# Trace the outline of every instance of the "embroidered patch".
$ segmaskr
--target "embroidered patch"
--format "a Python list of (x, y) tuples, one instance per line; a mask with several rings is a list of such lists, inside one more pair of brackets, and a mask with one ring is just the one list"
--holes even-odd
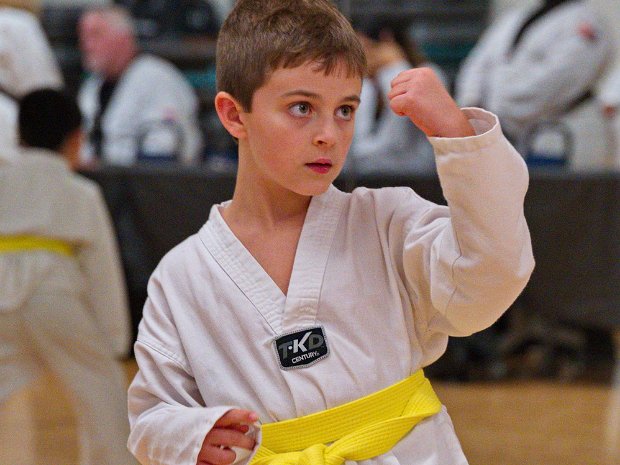
[(303, 330), (286, 334), (274, 339), (274, 348), (277, 354), (281, 368), (285, 370), (306, 367), (315, 363), (329, 355), (329, 350), (323, 328), (319, 326), (314, 328), (307, 328)]

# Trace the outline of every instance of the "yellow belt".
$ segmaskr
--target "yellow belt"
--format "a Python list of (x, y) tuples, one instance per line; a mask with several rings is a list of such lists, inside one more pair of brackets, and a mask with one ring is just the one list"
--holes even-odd
[(66, 241), (50, 238), (28, 235), (22, 235), (6, 236), (0, 235), (0, 253), (21, 252), (37, 250), (41, 250), (60, 254), (70, 256), (74, 254), (72, 246)]
[(388, 452), (420, 421), (439, 412), (442, 405), (421, 369), (408, 378), (384, 389), (357, 400), (323, 411), (293, 419), (262, 425), (262, 442), (250, 465), (339, 465), (348, 460), (355, 461), (366, 460)]

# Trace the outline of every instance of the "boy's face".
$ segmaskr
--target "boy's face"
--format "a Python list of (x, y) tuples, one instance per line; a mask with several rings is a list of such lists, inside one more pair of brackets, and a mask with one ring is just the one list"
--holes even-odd
[(358, 106), (361, 87), (361, 77), (347, 77), (344, 69), (337, 69), (329, 75), (325, 75), (323, 70), (317, 70), (316, 63), (309, 63), (293, 68), (279, 68), (272, 73), (264, 85), (255, 91), (252, 102), (252, 112), (240, 114), (247, 134), (240, 143), (251, 166), (253, 181), (274, 184), (301, 195), (317, 195), (325, 191), (341, 171), (352, 140), (354, 125), (354, 113)]

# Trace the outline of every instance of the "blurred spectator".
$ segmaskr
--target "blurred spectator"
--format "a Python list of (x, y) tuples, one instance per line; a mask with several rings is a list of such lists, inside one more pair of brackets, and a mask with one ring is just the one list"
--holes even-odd
[[(114, 234), (101, 192), (95, 183), (70, 171), (80, 150), (81, 132), (81, 115), (75, 101), (56, 90), (42, 88), (21, 98), (18, 121), (21, 147), (19, 159), (13, 163), (0, 165), (0, 303), (0, 408), (14, 394), (46, 370), (50, 370), (65, 388), (77, 419), (81, 455), (79, 463), (86, 465), (123, 465), (135, 463), (127, 451), (128, 424), (126, 406), (126, 382), (122, 368), (115, 358), (128, 356), (130, 342), (129, 321), (124, 284)], [(13, 437), (0, 437), (0, 444), (5, 444), (23, 433), (13, 431)], [(25, 463), (4, 461), (0, 446), (0, 463)], [(40, 457), (38, 463), (48, 462), (48, 457)], [(0, 427), (5, 434), (10, 428)]]
[(562, 121), (572, 132), (575, 156), (584, 157), (575, 164), (596, 164), (593, 153), (602, 138), (600, 119), (595, 109), (592, 91), (603, 73), (612, 52), (612, 40), (604, 24), (586, 0), (546, 0), (534, 8), (520, 8), (509, 12), (499, 18), (484, 34), (463, 64), (456, 81), (456, 99), (461, 106), (481, 106), (497, 114), (507, 135), (521, 147), (525, 144), (531, 144), (530, 133), (536, 125), (544, 121)]
[(14, 98), (18, 98), (35, 89), (46, 87), (59, 88), (63, 86), (63, 79), (48, 41), (34, 12), (38, 11), (40, 2), (34, 1), (15, 1), (0, 0), (0, 90)]
[(84, 82), (79, 93), (79, 101), (85, 120), (85, 128), (88, 133), (88, 141), (83, 152), (82, 163), (89, 164), (100, 158), (103, 163), (118, 165), (129, 165), (142, 161), (176, 161), (187, 164), (195, 163), (201, 149), (201, 136), (197, 121), (198, 101), (193, 89), (183, 75), (171, 64), (160, 58), (139, 52), (132, 20), (124, 8), (112, 7), (89, 10), (81, 17), (78, 28), (84, 67), (93, 74)]
[(384, 173), (395, 173), (434, 170), (434, 156), (432, 148), (423, 132), (410, 122), (409, 118), (398, 116), (390, 109), (388, 95), (391, 88), (391, 81), (401, 72), (414, 67), (431, 67), (446, 84), (446, 77), (438, 66), (428, 61), (415, 44), (411, 35), (410, 24), (399, 20), (373, 20), (370, 24), (354, 24), (364, 47), (368, 62), (368, 77), (364, 79), (360, 105), (356, 113), (355, 132), (346, 168), (359, 173), (377, 172)]
[(17, 114), (17, 104), (15, 100), (35, 89), (45, 87), (59, 88), (63, 86), (63, 79), (54, 55), (37, 17), (40, 6), (40, 1), (16, 0), (0, 0), (0, 95), (1, 143), (2, 151), (0, 157), (12, 158), (17, 142), (16, 126)]

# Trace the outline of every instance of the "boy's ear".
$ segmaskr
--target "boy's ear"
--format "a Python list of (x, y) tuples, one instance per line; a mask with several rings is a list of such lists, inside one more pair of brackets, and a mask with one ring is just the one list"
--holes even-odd
[(77, 128), (67, 135), (59, 150), (68, 162), (71, 169), (76, 170), (80, 167), (80, 157), (81, 147), (83, 142), (84, 134), (81, 128)]
[(243, 108), (239, 102), (227, 92), (219, 91), (215, 98), (215, 108), (221, 122), (226, 129), (234, 138), (239, 139), (243, 138), (245, 136), (246, 132), (243, 122), (241, 119), (240, 115), (243, 111)]

